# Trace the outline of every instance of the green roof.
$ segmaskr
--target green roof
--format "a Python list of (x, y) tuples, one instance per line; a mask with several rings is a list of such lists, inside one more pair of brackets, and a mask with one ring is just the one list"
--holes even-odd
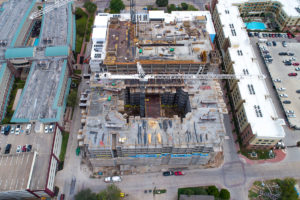
[(5, 59), (22, 58), (26, 58), (33, 57), (34, 47), (28, 47), (24, 48), (8, 48), (5, 53)]
[(69, 54), (69, 50), (68, 46), (57, 46), (53, 47), (47, 47), (45, 51), (45, 56), (68, 56)]

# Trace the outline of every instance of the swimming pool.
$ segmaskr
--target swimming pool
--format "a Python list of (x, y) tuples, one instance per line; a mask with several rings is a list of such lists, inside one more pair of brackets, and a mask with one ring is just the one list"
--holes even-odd
[(248, 23), (245, 23), (247, 29), (254, 30), (265, 30), (266, 28), (265, 24), (261, 22), (252, 22)]

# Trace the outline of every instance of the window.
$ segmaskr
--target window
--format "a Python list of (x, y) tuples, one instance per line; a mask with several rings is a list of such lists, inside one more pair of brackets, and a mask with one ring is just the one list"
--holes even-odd
[(242, 50), (237, 50), (238, 55), (240, 56), (244, 55), (243, 54)]
[(249, 93), (252, 95), (255, 95), (255, 91), (253, 85), (252, 84), (248, 84)]
[(225, 10), (225, 13), (228, 14), (230, 13), (229, 10)]
[(229, 24), (230, 28), (234, 28), (234, 25), (233, 24)]
[(267, 143), (260, 143), (264, 145)]
[(231, 29), (232, 36), (236, 36), (236, 32), (235, 29)]
[(254, 107), (256, 114), (257, 117), (263, 117), (261, 110), (259, 105), (254, 105)]
[(268, 142), (270, 140), (264, 140), (264, 142)]
[(245, 75), (249, 75), (248, 69), (243, 69), (244, 76)]
[(258, 141), (262, 141), (260, 138)]

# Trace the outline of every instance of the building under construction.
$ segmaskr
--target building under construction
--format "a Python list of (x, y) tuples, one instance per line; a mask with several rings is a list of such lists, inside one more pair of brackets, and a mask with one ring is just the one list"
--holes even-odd
[[(150, 13), (136, 15), (136, 23), (131, 23), (129, 14), (116, 15), (100, 14), (96, 17), (93, 35), (93, 48), (90, 63), (92, 73), (90, 79), (91, 89), (81, 94), (80, 105), (82, 109), (82, 128), (78, 134), (79, 145), (84, 151), (84, 156), (95, 172), (101, 167), (157, 165), (183, 166), (190, 165), (212, 165), (216, 160), (222, 158), (222, 148), (225, 132), (223, 124), (223, 115), (227, 112), (219, 82), (211, 79), (192, 79), (181, 77), (170, 77), (169, 74), (201, 74), (213, 72), (218, 68), (220, 61), (218, 54), (211, 45), (214, 35), (207, 31), (207, 27), (213, 29), (210, 24), (211, 20), (208, 12), (182, 12), (167, 14), (160, 11), (154, 15)], [(159, 78), (143, 78), (145, 74), (162, 74)]]

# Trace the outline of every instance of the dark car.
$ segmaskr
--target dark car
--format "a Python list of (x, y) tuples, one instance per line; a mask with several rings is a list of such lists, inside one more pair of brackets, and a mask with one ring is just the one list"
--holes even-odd
[(290, 62), (285, 62), (284, 64), (288, 66), (291, 66), (293, 64)]
[(11, 126), (9, 125), (5, 127), (4, 131), (4, 135), (8, 135), (10, 132)]
[(271, 56), (267, 54), (268, 55), (263, 56), (266, 58), (273, 58)]
[(297, 73), (289, 73), (288, 76), (297, 76)]
[(277, 45), (275, 41), (272, 41), (273, 46), (276, 46)]
[(286, 100), (282, 102), (285, 104), (291, 104), (291, 101), (290, 100)]
[(163, 171), (163, 176), (169, 176), (174, 175), (174, 172), (172, 171), (165, 171), (164, 173)]
[(294, 53), (289, 52), (288, 55), (290, 56), (294, 56)]
[(286, 52), (279, 52), (278, 55), (282, 55), (280, 56), (284, 55), (288, 55), (288, 53)]
[(267, 35), (270, 37), (272, 37), (272, 34)]
[(297, 93), (300, 93), (300, 90), (296, 90)]
[(9, 154), (10, 153), (11, 145), (12, 144), (7, 144), (5, 150), (5, 154)]
[(32, 145), (28, 145), (26, 151), (29, 152), (31, 151), (32, 147)]

